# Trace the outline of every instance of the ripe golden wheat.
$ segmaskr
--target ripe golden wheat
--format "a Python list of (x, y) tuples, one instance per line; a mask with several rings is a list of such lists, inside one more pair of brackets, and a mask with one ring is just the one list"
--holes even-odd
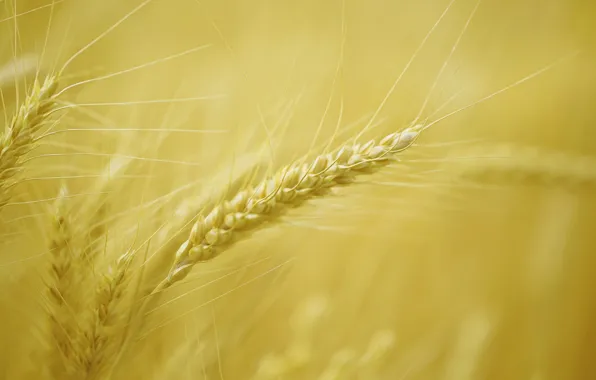
[[(594, 368), (594, 304), (590, 290), (594, 284), (594, 155), (557, 126), (542, 126), (550, 117), (532, 115), (550, 102), (540, 78), (552, 76), (556, 97), (565, 89), (579, 105), (560, 106), (561, 115), (576, 114), (581, 104), (573, 68), (552, 73), (559, 60), (485, 96), (477, 96), (430, 122), (431, 118), (456, 101), (461, 86), (484, 90), (483, 71), (493, 51), (473, 42), (486, 37), (482, 28), (469, 32), (477, 18), (489, 19), (513, 9), (524, 23), (507, 16), (517, 32), (498, 29), (506, 54), (519, 54), (515, 32), (538, 41), (519, 61), (519, 73), (537, 69), (545, 40), (566, 49), (585, 43), (566, 39), (565, 10), (583, 21), (580, 1), (548, 0), (557, 12), (547, 13), (553, 28), (530, 22), (537, 11), (530, 1), (513, 5), (477, 1), (447, 0), (434, 5), (342, 0), (335, 4), (224, 1), (221, 5), (186, 1), (47, 1), (0, 1), (0, 42), (9, 63), (0, 65), (0, 92), (6, 122), (0, 140), (0, 286), (0, 378), (53, 380), (188, 379), (318, 380), (423, 379), (468, 380), (514, 378), (538, 380), (588, 379)], [(161, 47), (212, 35), (222, 43), (205, 43), (155, 59)], [(473, 48), (463, 53), (472, 63), (445, 75), (465, 36)], [(175, 96), (200, 86), (239, 94), (231, 100), (218, 95)], [(457, 145), (475, 133), (490, 141), (462, 151)], [(297, 85), (276, 70), (292, 63)], [(434, 95), (444, 102), (421, 120)], [(431, 35), (440, 40), (440, 46), (424, 57)], [(545, 128), (556, 135), (555, 149), (547, 149)], [(518, 95), (512, 90), (527, 82), (540, 84)], [(588, 133), (581, 119), (571, 123), (579, 134)], [(345, 128), (345, 119), (369, 114), (373, 114)], [(199, 63), (190, 54), (214, 49)], [(391, 60), (406, 62), (397, 78)], [(411, 44), (410, 32), (422, 33), (421, 43)], [(422, 57), (421, 74), (413, 72), (415, 59)], [(380, 83), (393, 83), (386, 93), (375, 86)], [(493, 143), (504, 132), (511, 143)], [(324, 79), (331, 79), (331, 94), (323, 90)], [(566, 55), (553, 48), (548, 59)], [(365, 37), (367, 24), (380, 28)], [(256, 109), (258, 122), (245, 120)], [(332, 149), (340, 135), (350, 136)], [(479, 109), (498, 99), (495, 108)], [(521, 141), (526, 131), (535, 141)], [(337, 22), (339, 37), (329, 31)], [(402, 120), (415, 120), (401, 130)], [(495, 13), (482, 15), (484, 5)], [(327, 118), (337, 117), (331, 130)], [(575, 31), (583, 39), (591, 33)]]

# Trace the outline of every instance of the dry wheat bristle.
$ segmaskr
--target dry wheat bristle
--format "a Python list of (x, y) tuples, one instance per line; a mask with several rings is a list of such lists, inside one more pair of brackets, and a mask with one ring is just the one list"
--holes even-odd
[(65, 364), (73, 353), (73, 343), (76, 338), (76, 310), (79, 301), (76, 282), (75, 265), (71, 244), (73, 239), (72, 230), (72, 223), (63, 201), (67, 195), (67, 189), (62, 187), (54, 208), (49, 248), (49, 252), (51, 256), (50, 277), (48, 284), (49, 334), (50, 347), (48, 368), (53, 377), (59, 379), (66, 371)]
[(181, 245), (176, 253), (174, 263), (166, 279), (157, 287), (156, 291), (164, 289), (186, 277), (196, 263), (213, 259), (233, 242), (233, 235), (238, 231), (249, 231), (257, 226), (259, 222), (271, 215), (278, 205), (296, 204), (316, 194), (322, 190), (340, 184), (349, 183), (354, 175), (373, 169), (388, 162), (392, 155), (411, 147), (424, 127), (418, 125), (387, 135), (378, 142), (371, 140), (363, 144), (344, 145), (332, 153), (319, 155), (310, 164), (297, 162), (284, 168), (275, 175), (266, 179), (255, 187), (249, 187), (239, 192), (229, 201), (225, 201), (216, 206), (205, 216), (200, 215), (194, 225), (187, 240)]
[(134, 258), (134, 251), (130, 250), (114, 262), (102, 277), (98, 286), (95, 301), (92, 306), (90, 325), (81, 335), (81, 341), (77, 348), (76, 364), (81, 378), (90, 379), (101, 378), (102, 374), (117, 353), (116, 343), (123, 339), (118, 333), (123, 332), (125, 323), (123, 316), (128, 314), (118, 309), (125, 294), (126, 288), (130, 278), (130, 266)]
[(42, 84), (36, 79), (30, 92), (26, 97), (4, 132), (0, 137), (0, 210), (10, 201), (10, 190), (16, 182), (15, 176), (21, 169), (23, 156), (31, 150), (38, 135), (56, 105), (55, 96), (58, 84), (57, 78), (53, 76), (47, 76)]

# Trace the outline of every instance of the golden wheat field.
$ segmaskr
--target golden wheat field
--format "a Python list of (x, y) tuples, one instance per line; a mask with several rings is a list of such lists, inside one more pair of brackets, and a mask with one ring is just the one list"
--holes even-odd
[(0, 379), (97, 380), (152, 379), (243, 380), (596, 380), (596, 2), (585, 0), (103, 0), (0, 0), (0, 240)]

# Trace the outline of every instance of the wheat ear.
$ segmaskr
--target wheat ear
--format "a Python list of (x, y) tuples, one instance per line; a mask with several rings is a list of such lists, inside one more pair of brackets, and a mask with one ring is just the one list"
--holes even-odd
[(15, 184), (15, 176), (21, 169), (23, 156), (32, 149), (41, 129), (56, 106), (55, 95), (58, 85), (57, 78), (53, 76), (47, 76), (42, 84), (36, 79), (30, 92), (26, 97), (2, 135), (0, 137), (0, 210), (10, 201), (10, 190)]
[(76, 338), (76, 330), (75, 309), (78, 302), (75, 270), (75, 262), (71, 246), (73, 238), (72, 229), (72, 224), (65, 209), (64, 201), (67, 195), (67, 190), (63, 187), (60, 192), (54, 208), (49, 248), (49, 252), (51, 256), (50, 277), (48, 284), (48, 298), (50, 341), (52, 349), (50, 353), (49, 369), (54, 379), (58, 379), (67, 372), (65, 365), (73, 352), (73, 343)]
[(82, 378), (89, 379), (99, 378), (113, 358), (117, 351), (114, 345), (119, 339), (118, 333), (123, 324), (120, 317), (128, 314), (118, 309), (124, 296), (126, 288), (130, 278), (130, 266), (134, 258), (135, 251), (131, 250), (120, 257), (108, 268), (107, 273), (103, 275), (98, 286), (89, 327), (82, 334), (80, 343), (77, 348), (77, 355), (76, 359), (80, 374)]
[(162, 290), (186, 277), (196, 263), (210, 260), (220, 254), (236, 239), (236, 232), (253, 230), (267, 217), (272, 216), (277, 206), (295, 204), (308, 198), (325, 188), (348, 182), (356, 174), (376, 168), (389, 162), (391, 156), (410, 147), (424, 128), (421, 124), (387, 135), (378, 142), (372, 140), (362, 144), (344, 145), (334, 152), (320, 155), (309, 164), (297, 162), (286, 167), (271, 177), (266, 179), (255, 187), (249, 187), (242, 190), (231, 200), (223, 202), (214, 207), (206, 217), (200, 216), (193, 226), (189, 237), (180, 247), (176, 253), (173, 265), (168, 275), (156, 288), (155, 292)]

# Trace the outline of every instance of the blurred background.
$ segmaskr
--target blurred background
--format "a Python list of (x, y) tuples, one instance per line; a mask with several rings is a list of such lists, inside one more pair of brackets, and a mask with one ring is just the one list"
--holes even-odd
[[(146, 234), (193, 194), (214, 192), (248, 165), (275, 170), (303, 155), (323, 150), (339, 126), (342, 132), (332, 143), (334, 147), (372, 123), (362, 138), (376, 138), (409, 126), (417, 117), (430, 123), (554, 64), (550, 69), (523, 83), (436, 123), (394, 164), (288, 212), (283, 219), (242, 241), (220, 258), (194, 269), (189, 280), (169, 292), (167, 301), (150, 315), (145, 332), (122, 362), (113, 378), (286, 379), (590, 379), (595, 375), (596, 247), (593, 231), (596, 221), (596, 134), (593, 101), (596, 97), (594, 2), (578, 0), (482, 0), (471, 19), (476, 0), (456, 0), (409, 65), (422, 41), (449, 5), (449, 1), (332, 0), (318, 1), (153, 0), (117, 24), (142, 2), (127, 0), (0, 1), (0, 83), (3, 99), (2, 116), (9, 119), (38, 69), (41, 76), (58, 71), (76, 52), (86, 49), (64, 69), (63, 100), (80, 106), (70, 109), (28, 162), (13, 203), (4, 210), (0, 263), (1, 283), (0, 368), (11, 379), (34, 360), (27, 354), (37, 343), (35, 331), (44, 258), (44, 212), (64, 181), (77, 201), (106, 169), (127, 163), (125, 175), (115, 177), (109, 198), (116, 225), (108, 243), (117, 248), (128, 244), (139, 221), (147, 221)], [(140, 207), (175, 190), (181, 190), (158, 207)], [(469, 25), (449, 60), (450, 52), (468, 20)], [(87, 45), (114, 25), (114, 29), (92, 45)], [(391, 93), (391, 88), (406, 66), (405, 74)]]

